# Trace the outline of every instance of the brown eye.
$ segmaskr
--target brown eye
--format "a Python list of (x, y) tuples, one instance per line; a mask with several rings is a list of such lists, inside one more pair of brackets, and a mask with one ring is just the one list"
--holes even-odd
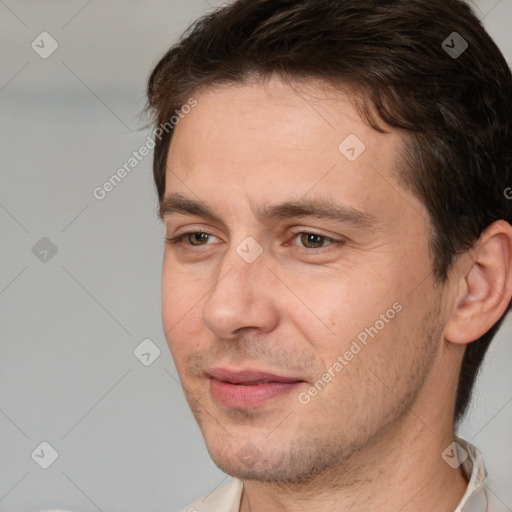
[(329, 238), (324, 236), (312, 233), (301, 233), (300, 238), (301, 244), (306, 248), (311, 248), (311, 249), (323, 247), (325, 242), (330, 240)]
[(201, 242), (207, 242), (208, 240), (209, 235), (207, 233), (199, 232), (193, 232), (195, 233), (190, 233), (186, 235), (187, 240), (191, 243), (189, 244), (195, 246), (201, 245), (205, 245), (205, 244)]
[(184, 251), (190, 250), (192, 252), (194, 247), (206, 246), (216, 244), (215, 240), (219, 240), (216, 236), (209, 234), (211, 233), (196, 231), (190, 231), (179, 235), (173, 238), (165, 238), (167, 244), (174, 246), (179, 250)]

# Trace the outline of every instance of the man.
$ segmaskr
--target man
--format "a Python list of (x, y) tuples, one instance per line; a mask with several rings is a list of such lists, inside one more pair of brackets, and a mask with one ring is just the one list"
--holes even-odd
[(511, 255), (512, 213), (506, 190), (512, 182), (512, 76), (504, 58), (467, 5), (460, 0), (238, 0), (201, 19), (160, 61), (148, 82), (149, 107), (157, 124), (154, 173), (167, 240), (162, 273), (162, 322), (184, 391), (215, 465), (235, 478), (186, 510), (194, 511), (316, 511), (443, 512), (511, 510), (484, 484), (485, 470), (477, 449), (454, 435), (455, 424), (463, 417), (480, 363), (509, 306), (512, 293)]

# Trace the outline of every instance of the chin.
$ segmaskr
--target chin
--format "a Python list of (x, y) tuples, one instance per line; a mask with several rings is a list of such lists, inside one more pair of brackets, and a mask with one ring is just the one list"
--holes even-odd
[(206, 445), (211, 458), (217, 467), (226, 473), (238, 479), (291, 484), (303, 484), (340, 464), (340, 459), (332, 449), (312, 450), (295, 449), (291, 448), (280, 450), (271, 446), (268, 447), (268, 452), (261, 452), (252, 442), (247, 442), (240, 448), (224, 446), (220, 449)]

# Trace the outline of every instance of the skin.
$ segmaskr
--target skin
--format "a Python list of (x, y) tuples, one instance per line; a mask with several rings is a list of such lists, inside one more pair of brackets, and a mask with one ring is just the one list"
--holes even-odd
[[(210, 234), (199, 242), (192, 235), (165, 247), (162, 278), (162, 314), (164, 331), (189, 405), (201, 429), (211, 458), (222, 470), (245, 481), (241, 511), (341, 510), (352, 511), (454, 511), (468, 485), (460, 469), (452, 469), (440, 456), (454, 437), (453, 412), (457, 379), (465, 345), (487, 330), (501, 315), (512, 293), (510, 278), (510, 244), (512, 228), (503, 221), (493, 224), (482, 236), (476, 249), (459, 257), (443, 287), (433, 278), (428, 246), (429, 217), (422, 203), (400, 184), (396, 174), (406, 137), (395, 129), (386, 134), (376, 132), (360, 119), (349, 91), (333, 91), (318, 82), (288, 84), (276, 76), (266, 81), (208, 88), (194, 95), (199, 105), (175, 127), (167, 164), (165, 197), (175, 193), (207, 204), (222, 222), (191, 214), (175, 213), (163, 216), (168, 239), (190, 231)], [(302, 379), (297, 389), (252, 408), (223, 408), (212, 399), (207, 369), (213, 365), (236, 370), (244, 367)], [(302, 198), (333, 201), (372, 215), (377, 221), (372, 227), (309, 217), (267, 220), (255, 215), (262, 207)], [(337, 372), (332, 365), (349, 350), (357, 335), (380, 319), (395, 303), (402, 309)], [(337, 147), (350, 134), (356, 134), (367, 148), (355, 161), (349, 161)], [(249, 236), (256, 240), (263, 251), (253, 263), (247, 263), (235, 250)], [(331, 367), (331, 381), (304, 405), (297, 394), (306, 393)], [(313, 233), (345, 242), (329, 244), (329, 238), (304, 239), (299, 233)], [(249, 451), (253, 460), (241, 457)]]

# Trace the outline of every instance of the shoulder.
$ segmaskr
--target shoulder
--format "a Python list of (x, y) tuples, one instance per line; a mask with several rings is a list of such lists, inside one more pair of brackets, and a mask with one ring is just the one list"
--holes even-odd
[(242, 493), (243, 485), (242, 481), (231, 477), (227, 482), (213, 491), (199, 499), (181, 511), (179, 512), (238, 512)]

